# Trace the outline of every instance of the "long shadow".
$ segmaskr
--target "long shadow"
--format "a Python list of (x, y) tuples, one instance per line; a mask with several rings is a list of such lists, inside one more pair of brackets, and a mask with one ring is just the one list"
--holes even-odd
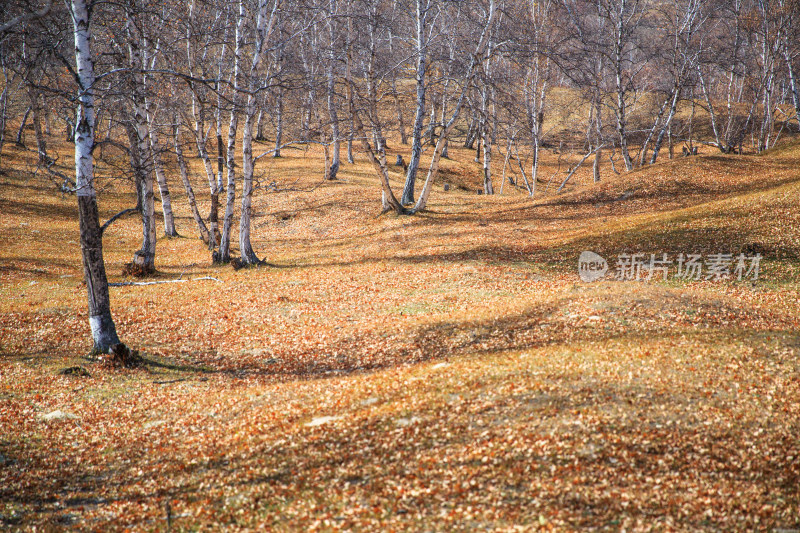
[[(4, 272), (13, 273), (17, 272), (27, 274), (33, 277), (51, 279), (60, 279), (62, 275), (46, 271), (47, 268), (60, 268), (72, 270), (76, 265), (68, 262), (30, 258), (8, 257), (4, 257), (0, 259), (0, 273)], [(28, 265), (41, 265), (42, 269), (34, 266), (19, 267), (5, 264), (11, 261), (20, 261)], [(78, 276), (68, 279), (79, 280)]]
[[(525, 210), (543, 207), (559, 207), (570, 206), (581, 207), (600, 204), (622, 204), (636, 200), (674, 200), (697, 198), (696, 203), (702, 203), (708, 199), (722, 199), (745, 193), (762, 192), (788, 184), (798, 182), (798, 176), (793, 176), (779, 179), (752, 181), (744, 181), (727, 185), (723, 193), (719, 187), (705, 186), (690, 179), (663, 179), (658, 187), (643, 188), (644, 183), (638, 180), (640, 174), (647, 172), (647, 168), (639, 169), (625, 175), (631, 178), (629, 183), (616, 183), (629, 194), (622, 193), (618, 190), (593, 190), (577, 191), (529, 206), (524, 206), (513, 210)], [(702, 161), (710, 161), (716, 164), (723, 163), (731, 167), (730, 157), (720, 156), (703, 156)], [(764, 171), (797, 168), (792, 164), (772, 161)], [(649, 208), (661, 210), (657, 202)], [(664, 167), (668, 170), (677, 170), (673, 168)], [(739, 169), (738, 174), (745, 175)]]
[(0, 204), (0, 209), (5, 214), (26, 217), (43, 217), (49, 219), (66, 219), (70, 220), (77, 219), (77, 203), (74, 205), (60, 205), (44, 204), (33, 201), (3, 200)]
[[(234, 377), (252, 376), (279, 382), (330, 378), (346, 374), (370, 372), (398, 366), (462, 356), (530, 349), (588, 340), (603, 341), (629, 337), (633, 335), (644, 337), (678, 333), (685, 330), (707, 331), (706, 327), (727, 330), (733, 327), (749, 328), (760, 319), (767, 318), (765, 311), (742, 309), (736, 302), (720, 301), (710, 297), (697, 297), (691, 301), (691, 307), (711, 312), (699, 323), (693, 314), (667, 325), (652, 319), (651, 302), (633, 294), (617, 295), (616, 310), (601, 326), (590, 322), (577, 322), (558, 311), (581, 298), (580, 294), (570, 294), (554, 302), (534, 306), (519, 314), (483, 321), (444, 321), (419, 328), (398, 339), (377, 343), (375, 338), (351, 338), (333, 342), (310, 353), (305, 347), (288, 348), (279, 360), (265, 359), (264, 363), (241, 363), (233, 359), (229, 366), (222, 366), (220, 370)], [(665, 288), (665, 306), (672, 306), (673, 316), (681, 316), (686, 303)], [(793, 331), (794, 323), (780, 314), (770, 317), (777, 328)], [(364, 345), (373, 346), (372, 351), (364, 351)], [(624, 310), (624, 321), (619, 317)]]
[[(449, 213), (443, 216), (433, 212), (426, 212), (417, 215), (403, 225), (402, 231), (412, 231), (416, 229), (425, 229), (455, 227), (463, 223), (476, 223), (488, 226), (501, 221), (523, 223), (527, 221), (541, 225), (563, 222), (583, 221), (587, 223), (594, 219), (605, 218), (608, 214), (597, 211), (586, 212), (579, 209), (589, 204), (595, 204), (603, 198), (591, 198), (589, 199), (565, 199), (501, 210), (488, 215), (478, 212)], [(401, 228), (390, 226), (377, 229), (361, 235), (337, 237), (333, 239), (323, 237), (314, 245), (326, 250), (336, 246), (350, 244), (355, 240), (374, 238), (394, 233)], [(741, 192), (764, 191), (786, 183), (796, 182), (797, 178), (789, 178), (758, 187), (748, 184), (733, 189), (723, 197), (731, 197)], [(662, 198), (661, 193), (674, 200), (675, 194), (658, 190), (641, 196), (635, 192), (632, 197), (618, 202), (621, 204), (633, 200), (656, 199)], [(666, 205), (654, 206), (649, 204), (642, 207), (635, 212), (665, 211), (678, 207), (682, 208), (687, 206)], [(720, 197), (719, 192), (700, 187), (698, 191), (716, 199)], [(281, 239), (281, 243), (308, 243), (308, 238)], [(559, 207), (574, 207), (576, 211), (552, 210)], [(706, 199), (698, 198), (698, 205)], [(740, 233), (733, 233), (734, 237), (741, 237)], [(476, 232), (476, 235), (487, 236)], [(325, 264), (336, 264), (334, 261)]]
[[(571, 240), (566, 243), (547, 247), (535, 241), (522, 242), (518, 245), (500, 244), (482, 244), (461, 252), (425, 253), (406, 253), (413, 248), (413, 244), (398, 245), (398, 255), (394, 257), (365, 257), (352, 261), (324, 260), (313, 264), (319, 266), (351, 266), (387, 262), (412, 264), (442, 262), (457, 262), (467, 260), (495, 263), (499, 261), (518, 262), (523, 259), (536, 264), (543, 263), (561, 265), (577, 261), (578, 250), (593, 250), (599, 253), (623, 253), (627, 251), (650, 253), (692, 253), (698, 251), (713, 253), (761, 253), (765, 259), (800, 259), (800, 251), (792, 243), (780, 242), (764, 242), (764, 236), (756, 236), (743, 224), (730, 224), (744, 217), (735, 206), (708, 214), (680, 214), (667, 221), (675, 227), (671, 228), (663, 222), (656, 225), (645, 226), (641, 224), (633, 227), (590, 235)], [(411, 227), (424, 227), (430, 224), (448, 226), (452, 223), (457, 224), (457, 220), (431, 218), (413, 222)], [(324, 250), (351, 243), (354, 238), (340, 238), (334, 243), (318, 243), (319, 248)], [(691, 226), (697, 222), (716, 218), (720, 221), (713, 228), (695, 228)], [(370, 233), (369, 237), (374, 238), (396, 229), (384, 228)], [(539, 222), (548, 223), (569, 217), (540, 217)], [(458, 236), (462, 241), (469, 242), (468, 232), (461, 231)], [(484, 240), (488, 236), (475, 230), (475, 240)], [(481, 218), (477, 216), (455, 217), (473, 222)], [(585, 215), (575, 217), (586, 220)]]
[[(582, 237), (556, 247), (534, 251), (532, 260), (550, 260), (566, 252), (571, 252), (576, 256), (568, 260), (577, 263), (577, 250), (592, 250), (600, 254), (643, 253), (667, 253), (673, 256), (682, 253), (731, 253), (735, 255), (743, 253), (749, 256), (759, 252), (764, 259), (795, 260), (800, 259), (800, 250), (790, 243), (780, 242), (764, 242), (764, 236), (756, 236), (742, 227), (725, 223), (730, 220), (736, 220), (736, 216), (727, 211), (709, 215), (695, 216), (673, 220), (679, 227), (669, 229), (662, 225), (629, 228), (607, 233)], [(711, 218), (721, 219), (719, 224), (712, 228), (692, 228), (692, 224), (699, 220), (707, 220)]]
[(192, 365), (179, 363), (165, 362), (154, 359), (152, 356), (142, 356), (142, 366), (150, 368), (157, 368), (161, 369), (194, 374), (216, 374), (221, 372), (219, 370), (203, 365)]
[(609, 234), (587, 236), (554, 246), (546, 246), (536, 242), (517, 245), (483, 245), (456, 252), (428, 253), (404, 253), (407, 249), (397, 250), (401, 255), (390, 257), (365, 257), (346, 261), (328, 260), (289, 264), (271, 263), (274, 268), (305, 268), (354, 266), (376, 264), (415, 264), (460, 263), (467, 261), (476, 261), (488, 264), (528, 262), (532, 265), (564, 268), (573, 266), (577, 269), (577, 261), (580, 250), (591, 250), (602, 254), (639, 253), (666, 253), (670, 254), (703, 252), (708, 253), (746, 253), (750, 255), (760, 252), (765, 259), (782, 259), (795, 260), (800, 259), (800, 250), (790, 244), (776, 243), (765, 243), (745, 232), (733, 228), (729, 229), (714, 228), (709, 230), (703, 229), (648, 230), (638, 231), (634, 229), (622, 230)]
[[(81, 509), (115, 503), (144, 504), (164, 510), (167, 501), (200, 502), (220, 509), (232, 505), (248, 513), (280, 512), (278, 501), (287, 506), (312, 494), (324, 501), (325, 492), (334, 489), (389, 498), (396, 495), (397, 483), (437, 488), (437, 498), (455, 505), (490, 506), (494, 516), (516, 516), (536, 499), (527, 519), (535, 522), (541, 509), (568, 509), (571, 527), (604, 528), (624, 513), (648, 523), (655, 516), (673, 516), (679, 529), (727, 529), (724, 511), (710, 519), (701, 513), (680, 512), (697, 498), (693, 484), (713, 482), (714, 489), (740, 490), (772, 503), (784, 498), (783, 506), (796, 505), (800, 476), (791, 456), (797, 445), (790, 436), (759, 422), (736, 421), (733, 414), (697, 408), (715, 403), (705, 390), (691, 387), (664, 389), (649, 381), (608, 383), (607, 378), (589, 378), (566, 368), (538, 379), (524, 373), (517, 376), (521, 388), (494, 390), (490, 384), (464, 388), (457, 403), (470, 414), (466, 416), (431, 405), (415, 406), (417, 422), (406, 431), (398, 430), (390, 416), (371, 415), (337, 430), (295, 435), (303, 444), (302, 453), (290, 446), (276, 446), (269, 435), (247, 442), (241, 453), (230, 455), (228, 439), (224, 448), (211, 441), (197, 443), (197, 460), (190, 465), (166, 455), (159, 458), (158, 485), (145, 475), (127, 475), (137, 463), (149, 466), (155, 458), (143, 449), (138, 435), (115, 441), (117, 456), (125, 458), (126, 466), (105, 465), (91, 470), (74, 466), (66, 476), (39, 476), (18, 493), (0, 487), (0, 501), (10, 506), (33, 505), (33, 513), (4, 520), (11, 527), (32, 521), (49, 521), (54, 527), (70, 517), (79, 522)], [(671, 480), (659, 490), (670, 498), (641, 499), (629, 509), (616, 494), (651, 490), (655, 479)], [(431, 507), (424, 492), (418, 497), (402, 497), (404, 510), (435, 520), (440, 507)], [(513, 432), (515, 444), (492, 448), (501, 465), (491, 466), (469, 451), (491, 439), (501, 444)], [(464, 491), (458, 483), (441, 483), (442, 474), (469, 473), (473, 490)], [(773, 453), (751, 455), (744, 470), (739, 452), (757, 445), (767, 446)], [(246, 496), (234, 503), (219, 496), (224, 486)], [(607, 414), (594, 419), (581, 417), (585, 409)], [(736, 432), (725, 428), (724, 420), (733, 420)], [(176, 528), (192, 520), (176, 517)], [(482, 499), (488, 491), (503, 498)], [(58, 494), (71, 496), (58, 506)], [(509, 477), (497, 480), (498, 467)], [(232, 431), (239, 419), (227, 420)], [(11, 456), (6, 467), (13, 468), (16, 460)], [(539, 385), (525, 388), (528, 378)]]

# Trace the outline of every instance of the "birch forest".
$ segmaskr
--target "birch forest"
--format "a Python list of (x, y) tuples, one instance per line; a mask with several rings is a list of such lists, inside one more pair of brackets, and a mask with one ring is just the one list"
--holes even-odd
[(442, 531), (483, 530), (800, 531), (800, 285), (800, 1), (794, 0), (4, 0), (0, 15), (0, 228), (6, 239), (0, 260), (0, 528), (31, 531), (73, 526), (81, 530)]

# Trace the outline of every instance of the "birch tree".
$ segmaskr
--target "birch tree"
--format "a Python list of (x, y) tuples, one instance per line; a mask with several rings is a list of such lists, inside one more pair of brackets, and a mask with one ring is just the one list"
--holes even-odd
[[(703, 0), (674, 0), (665, 19), (666, 27), (670, 29), (669, 37), (672, 44), (672, 52), (670, 62), (671, 86), (665, 102), (668, 102), (668, 112), (659, 129), (654, 144), (650, 164), (656, 162), (666, 134), (671, 127), (682, 93), (695, 69), (702, 46), (696, 42), (698, 34), (702, 29), (706, 19), (706, 15), (703, 10), (704, 4)], [(643, 162), (646, 154), (645, 147), (642, 151)], [(646, 147), (650, 137), (644, 142)]]
[(130, 270), (137, 275), (147, 275), (155, 272), (156, 234), (154, 192), (152, 169), (152, 160), (149, 156), (149, 128), (147, 118), (146, 90), (143, 72), (145, 68), (142, 53), (143, 38), (141, 23), (137, 16), (142, 12), (137, 0), (129, 0), (125, 6), (125, 33), (127, 40), (129, 59), (129, 85), (131, 89), (130, 115), (129, 119), (131, 128), (135, 135), (131, 140), (131, 161), (136, 180), (141, 208), (142, 232), (142, 246), (134, 255)]
[[(162, 160), (162, 147), (159, 141), (159, 135), (157, 123), (157, 106), (152, 102), (152, 98), (146, 94), (145, 99), (146, 116), (148, 127), (149, 152), (151, 156), (153, 170), (155, 174), (161, 200), (164, 230), (164, 234), (169, 237), (174, 237), (178, 236), (175, 226), (171, 198)], [(159, 53), (157, 45), (150, 50), (150, 41), (146, 37), (143, 41), (145, 49), (144, 61), (151, 71), (155, 68)], [(144, 82), (147, 87), (147, 78)]]
[(777, 6), (780, 11), (782, 32), (781, 39), (778, 44), (782, 57), (785, 62), (789, 88), (795, 113), (795, 118), (800, 131), (800, 89), (797, 78), (798, 74), (795, 64), (798, 56), (800, 56), (800, 3), (796, 0), (777, 0)]
[(434, 0), (415, 0), (415, 31), (416, 59), (415, 82), (416, 93), (414, 121), (412, 125), (411, 144), (411, 153), (401, 201), (404, 205), (414, 203), (414, 192), (417, 172), (422, 152), (422, 145), (423, 123), (426, 113), (426, 71), (428, 67), (428, 50), (433, 16)]
[(328, 180), (335, 180), (340, 166), (340, 151), (341, 147), (340, 134), (340, 127), (337, 108), (336, 93), (336, 65), (338, 58), (336, 53), (337, 49), (338, 35), (336, 22), (337, 10), (337, 0), (329, 0), (329, 8), (327, 21), (327, 25), (329, 37), (328, 47), (327, 84), (326, 83), (328, 112), (332, 134), (332, 140), (333, 152), (331, 160), (325, 175)]
[(78, 84), (78, 107), (75, 132), (75, 159), (76, 193), (79, 208), (80, 236), (84, 273), (87, 289), (89, 316), (94, 351), (98, 353), (109, 353), (119, 340), (111, 313), (109, 291), (103, 256), (102, 237), (99, 221), (94, 179), (94, 162), (93, 153), (95, 133), (95, 77), (91, 45), (90, 13), (93, 5), (85, 0), (71, 0), (70, 11), (74, 29), (76, 80)]
[[(206, 125), (218, 115), (210, 115), (210, 99), (216, 95), (210, 94), (206, 85), (189, 81), (191, 119), (185, 117), (184, 122), (191, 125), (190, 130), (193, 136), (197, 154), (204, 166), (210, 195), (210, 203), (208, 219), (208, 244), (210, 250), (215, 251), (221, 238), (218, 225), (219, 197), (221, 190), (221, 160), (218, 159), (218, 168), (216, 173), (208, 147), (212, 128)], [(186, 28), (186, 63), (190, 79), (207, 74), (210, 69), (206, 65), (213, 53), (211, 39), (216, 34), (222, 34), (222, 41), (217, 52), (220, 57), (224, 56), (228, 31), (226, 15), (221, 9), (212, 14), (205, 12), (199, 15), (210, 18), (206, 23), (214, 30), (204, 34), (197, 31), (198, 23), (198, 10), (196, 6), (196, 0), (192, 0), (189, 5), (188, 18)], [(219, 84), (216, 96), (216, 110), (220, 110)], [(222, 145), (218, 137), (218, 146)]]
[(246, 12), (244, 0), (240, 0), (238, 11), (235, 34), (233, 85), (230, 116), (227, 138), (226, 166), (227, 174), (227, 192), (222, 234), (219, 251), (214, 257), (217, 262), (229, 262), (231, 258), (230, 249), (234, 209), (236, 182), (236, 175), (235, 150), (241, 101), (240, 91), (243, 87), (242, 70), (243, 50), (245, 43), (244, 29), (246, 18)]
[(261, 62), (265, 47), (271, 36), (275, 23), (279, 0), (273, 0), (273, 7), (268, 16), (268, 0), (258, 0), (258, 5), (256, 19), (255, 38), (248, 76), (248, 89), (242, 140), (243, 174), (243, 190), (239, 234), (241, 261), (248, 266), (261, 263), (253, 250), (250, 236), (253, 185), (254, 163), (252, 150), (253, 132), (253, 124), (256, 112), (256, 104), (259, 87), (258, 69)]
[(545, 109), (550, 80), (551, 64), (548, 39), (552, 31), (550, 18), (553, 7), (551, 1), (547, 0), (541, 2), (528, 0), (526, 13), (530, 18), (529, 27), (532, 51), (528, 64), (525, 68), (525, 75), (523, 83), (523, 91), (525, 108), (531, 143), (532, 160), (531, 167), (531, 184), (529, 188), (529, 194), (534, 197), (540, 161), (540, 152), (544, 134)]
[(181, 125), (180, 116), (176, 111), (173, 116), (172, 132), (174, 148), (177, 162), (191, 212), (199, 231), (200, 237), (205, 243), (209, 243), (212, 237), (210, 232), (204, 221), (202, 216), (199, 211), (194, 192), (190, 179), (188, 166), (185, 159), (180, 134)]
[(639, 44), (636, 39), (637, 29), (646, 11), (647, 0), (627, 0), (609, 1), (603, 0), (597, 4), (600, 16), (609, 19), (612, 38), (610, 64), (613, 71), (616, 100), (613, 110), (615, 117), (619, 145), (626, 169), (633, 170), (633, 160), (630, 154), (628, 125), (631, 109), (636, 97), (636, 78), (646, 64), (637, 53)]
[(488, 58), (487, 51), (493, 25), (498, 14), (498, 10), (494, 0), (490, 0), (484, 11), (484, 23), (476, 46), (467, 63), (467, 67), (461, 79), (462, 90), (448, 121), (445, 125), (436, 142), (424, 185), (419, 197), (411, 212), (416, 213), (426, 208), (432, 185), (438, 175), (441, 156), (448, 138), (460, 116), (461, 111), (465, 104), (467, 96), (473, 86), (475, 77), (480, 67)]

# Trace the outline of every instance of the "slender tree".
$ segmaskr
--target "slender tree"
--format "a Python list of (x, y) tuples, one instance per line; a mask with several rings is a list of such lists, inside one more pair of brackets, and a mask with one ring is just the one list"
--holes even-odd
[(76, 77), (78, 85), (78, 107), (75, 132), (75, 159), (76, 193), (79, 208), (80, 236), (85, 279), (87, 287), (89, 318), (95, 353), (109, 353), (119, 340), (111, 313), (109, 292), (103, 256), (102, 240), (94, 182), (94, 160), (93, 155), (95, 132), (95, 100), (94, 95), (95, 77), (91, 45), (90, 17), (93, 5), (85, 0), (71, 0), (70, 9), (74, 30)]
[(254, 44), (248, 77), (248, 94), (245, 109), (245, 117), (242, 140), (242, 147), (243, 167), (242, 171), (243, 187), (239, 234), (241, 259), (244, 264), (252, 265), (261, 263), (253, 249), (250, 236), (252, 209), (252, 203), (254, 164), (252, 149), (254, 119), (256, 114), (256, 106), (259, 77), (258, 73), (265, 47), (271, 36), (274, 27), (280, 0), (273, 0), (272, 10), (268, 13), (268, 0), (258, 0)]

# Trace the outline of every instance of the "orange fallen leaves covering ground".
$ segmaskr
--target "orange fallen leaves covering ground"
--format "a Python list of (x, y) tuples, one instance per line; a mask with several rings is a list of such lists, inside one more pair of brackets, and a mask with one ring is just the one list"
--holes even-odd
[[(254, 246), (270, 265), (237, 271), (214, 265), (195, 233), (177, 178), (171, 183), (181, 239), (158, 239), (158, 280), (212, 276), (221, 280), (111, 288), (112, 308), (121, 338), (150, 361), (143, 369), (111, 371), (85, 360), (89, 338), (74, 200), (31, 171), (29, 154), (7, 146), (0, 183), (0, 227), (7, 243), (0, 251), (0, 525), (11, 529), (150, 530), (580, 530), (800, 530), (800, 208), (800, 147), (796, 145), (762, 156), (705, 156), (677, 160), (533, 202), (520, 192), (491, 198), (436, 186), (429, 212), (413, 217), (379, 216), (376, 180), (365, 161), (343, 168), (340, 181), (319, 185), (321, 154), (291, 151), (263, 166), (254, 222)], [(609, 258), (621, 253), (739, 252), (756, 248), (765, 254), (759, 282), (579, 282), (575, 266), (581, 250), (593, 250)], [(111, 225), (104, 238), (107, 268), (114, 282), (140, 242), (140, 225), (134, 218)], [(468, 189), (479, 180), (469, 152), (452, 149), (444, 176)], [(100, 202), (102, 220), (135, 202), (126, 184), (105, 180)], [(59, 375), (59, 369), (83, 365), (91, 375)], [(195, 191), (205, 200), (201, 180), (195, 176)], [(57, 410), (75, 417), (42, 418)]]

